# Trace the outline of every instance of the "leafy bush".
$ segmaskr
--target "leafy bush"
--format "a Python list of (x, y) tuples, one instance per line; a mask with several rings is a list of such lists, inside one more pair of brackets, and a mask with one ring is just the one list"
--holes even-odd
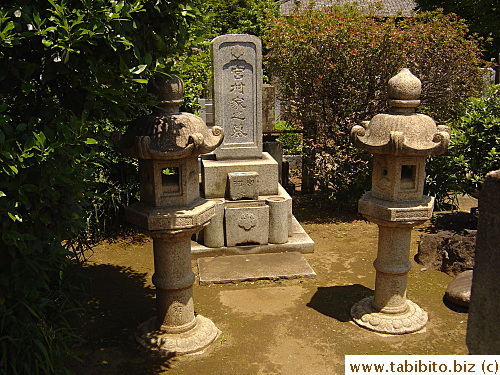
[[(54, 374), (64, 371), (62, 360), (67, 357), (75, 337), (68, 317), (74, 312), (74, 301), (71, 297), (71, 254), (61, 245), (88, 230), (96, 220), (104, 221), (101, 211), (105, 206), (111, 209), (103, 216), (112, 215), (116, 207), (111, 203), (109, 189), (115, 187), (123, 191), (128, 179), (119, 180), (121, 172), (115, 166), (134, 168), (133, 163), (114, 154), (107, 142), (110, 131), (145, 112), (151, 101), (145, 90), (146, 79), (153, 74), (167, 73), (174, 62), (166, 57), (181, 53), (190, 36), (187, 32), (190, 20), (196, 16), (196, 8), (187, 0), (150, 2), (145, 0), (116, 1), (98, 0), (5, 0), (0, 7), (0, 106), (0, 349), (0, 374)], [(87, 213), (93, 210), (98, 216), (93, 217)]]
[(470, 99), (467, 103), (464, 115), (453, 123), (451, 143), (447, 154), (434, 158), (429, 162), (427, 183), (429, 192), (437, 197), (440, 208), (449, 208), (456, 205), (456, 194), (476, 195), (480, 188), (485, 175), (490, 171), (500, 169), (500, 85), (491, 86), (485, 97)]
[(416, 17), (399, 22), (394, 19), (383, 20), (368, 18), (350, 6), (325, 10), (308, 9), (301, 13), (284, 18), (275, 18), (266, 37), (270, 51), (267, 57), (269, 71), (278, 79), (284, 115), (283, 119), (301, 128), (304, 134), (303, 145), (303, 192), (313, 192), (315, 187), (338, 206), (352, 206), (365, 190), (369, 189), (369, 165), (370, 155), (351, 146), (349, 136), (351, 127), (356, 124), (386, 110), (386, 88), (388, 80), (402, 68), (407, 67), (423, 82), (422, 105), (419, 109), (434, 117), (438, 121), (445, 121), (460, 115), (462, 109), (460, 105), (466, 98), (479, 92), (483, 84), (479, 66), (481, 62), (478, 43), (474, 40), (466, 37), (467, 27), (453, 15), (444, 15), (438, 12), (424, 13)]
[(283, 149), (283, 154), (290, 155), (300, 155), (302, 150), (302, 146), (301, 145), (302, 141), (302, 137), (300, 133), (294, 133), (297, 129), (293, 125), (288, 123), (284, 121), (277, 121), (274, 126), (275, 130), (282, 131), (290, 131), (290, 133), (283, 132), (285, 133), (280, 134), (278, 138), (282, 145)]

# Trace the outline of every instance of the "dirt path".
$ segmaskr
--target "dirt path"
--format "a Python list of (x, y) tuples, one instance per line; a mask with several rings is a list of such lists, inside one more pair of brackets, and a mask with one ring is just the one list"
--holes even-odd
[[(78, 350), (84, 362), (73, 366), (77, 374), (139, 374), (242, 375), (299, 374), (301, 375), (344, 374), (344, 356), (350, 354), (467, 354), (465, 339), (467, 315), (449, 310), (442, 302), (442, 296), (451, 277), (437, 271), (424, 269), (415, 262), (409, 274), (408, 298), (417, 303), (429, 313), (429, 322), (422, 332), (401, 336), (388, 336), (367, 331), (356, 326), (349, 318), (349, 309), (356, 302), (373, 292), (375, 274), (372, 263), (376, 256), (377, 226), (360, 219), (338, 222), (326, 217), (323, 223), (301, 222), (315, 243), (314, 253), (305, 256), (317, 274), (315, 279), (286, 280), (204, 286), (195, 285), (194, 292), (195, 309), (199, 313), (211, 319), (222, 332), (218, 340), (202, 354), (172, 358), (163, 358), (151, 355), (138, 347), (132, 336), (138, 325), (154, 315), (154, 290), (151, 281), (153, 270), (151, 244), (133, 245), (124, 242), (98, 245), (84, 272), (93, 281), (88, 291), (92, 297), (87, 304), (86, 323), (82, 329), (87, 340)], [(417, 228), (412, 234), (412, 255), (415, 254), (420, 233)]]

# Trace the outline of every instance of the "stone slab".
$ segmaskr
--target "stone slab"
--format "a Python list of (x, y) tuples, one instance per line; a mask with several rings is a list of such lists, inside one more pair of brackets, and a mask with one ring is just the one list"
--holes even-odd
[(215, 248), (207, 247), (194, 241), (191, 242), (191, 250), (193, 255), (203, 257), (201, 256), (209, 257), (221, 255), (236, 255), (257, 254), (270, 253), (293, 252), (298, 252), (304, 254), (314, 252), (314, 242), (301, 226), (294, 216), (292, 216), (292, 230), (291, 236), (288, 237), (288, 242), (281, 244), (250, 245), (227, 247), (221, 247)]
[(259, 195), (273, 195), (278, 193), (278, 163), (267, 153), (263, 151), (261, 159), (231, 160), (215, 160), (208, 158), (203, 158), (201, 162), (202, 164), (202, 190), (205, 198), (221, 198), (226, 197), (227, 189), (228, 173), (233, 172), (257, 172), (259, 175)]
[(149, 231), (174, 230), (180, 230), (202, 226), (208, 223), (211, 218), (215, 215), (215, 202), (203, 199), (198, 199), (188, 206), (154, 207), (141, 202), (137, 202), (125, 208), (125, 216), (127, 221), (141, 229)]
[(317, 275), (301, 254), (296, 252), (289, 253), (261, 254), (256, 254), (202, 258), (198, 258), (199, 280), (201, 285), (217, 283), (223, 283), (249, 281), (263, 279), (286, 278), (315, 277)]
[(434, 197), (424, 195), (421, 201), (406, 201), (398, 202), (379, 199), (373, 196), (371, 190), (362, 196), (358, 203), (358, 211), (371, 221), (376, 222), (376, 220), (390, 222), (413, 223), (423, 222), (429, 219), (432, 215), (434, 204)]

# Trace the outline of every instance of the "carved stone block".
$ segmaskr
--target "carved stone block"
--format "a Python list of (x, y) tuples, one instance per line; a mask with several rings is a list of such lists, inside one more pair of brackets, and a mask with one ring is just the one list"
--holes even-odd
[(257, 200), (259, 195), (259, 174), (256, 172), (229, 172), (228, 175), (228, 192), (230, 200), (235, 200), (246, 199)]
[(226, 230), (226, 246), (232, 246), (254, 244), (268, 244), (269, 222), (269, 207), (263, 202), (253, 202), (251, 203), (245, 202), (234, 203), (228, 204), (225, 210)]

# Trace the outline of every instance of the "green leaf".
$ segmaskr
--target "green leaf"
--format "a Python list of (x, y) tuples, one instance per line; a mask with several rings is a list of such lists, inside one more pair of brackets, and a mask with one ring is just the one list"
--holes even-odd
[(42, 39), (42, 43), (45, 47), (49, 47), (53, 45), (53, 42), (51, 40), (44, 38)]
[(147, 65), (145, 64), (143, 64), (136, 67), (130, 69), (129, 71), (133, 74), (139, 74), (143, 72), (147, 67)]
[(22, 132), (22, 131), (26, 130), (26, 129), (28, 125), (25, 123), (21, 123), (16, 126), (16, 131)]
[(46, 138), (44, 133), (42, 132), (38, 133), (33, 133), (37, 141), (36, 143), (40, 148), (44, 148), (46, 142)]
[(17, 213), (7, 212), (8, 216), (10, 217), (12, 221), (16, 222), (17, 221), (22, 222), (22, 217)]
[(87, 138), (85, 141), (85, 143), (89, 145), (98, 144), (98, 141), (92, 138)]

